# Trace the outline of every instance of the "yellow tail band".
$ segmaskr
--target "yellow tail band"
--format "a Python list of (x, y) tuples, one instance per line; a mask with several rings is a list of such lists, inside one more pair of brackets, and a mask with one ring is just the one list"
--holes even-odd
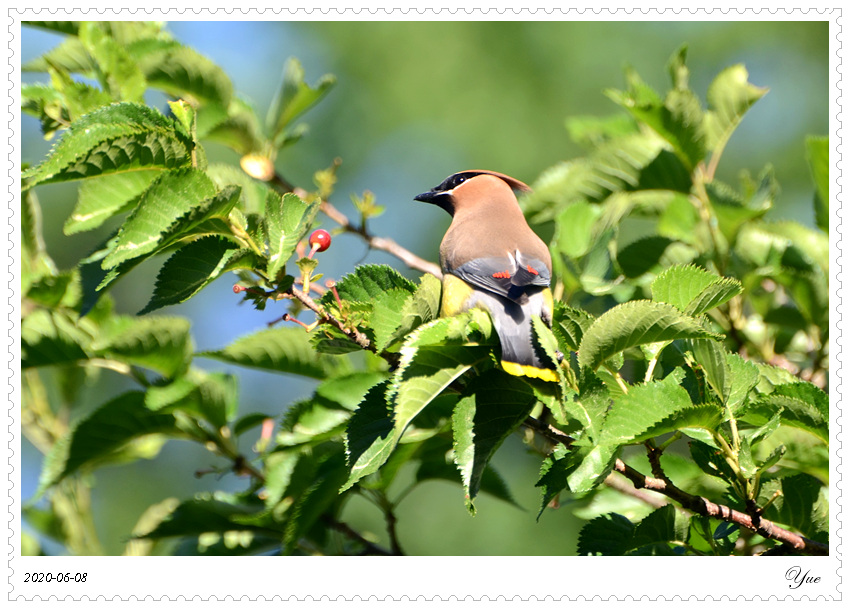
[(539, 378), (545, 381), (552, 382), (559, 382), (558, 374), (553, 370), (540, 368), (532, 366), (519, 364), (514, 362), (502, 361), (501, 364), (503, 369), (510, 374), (516, 376), (525, 376), (535, 378)]

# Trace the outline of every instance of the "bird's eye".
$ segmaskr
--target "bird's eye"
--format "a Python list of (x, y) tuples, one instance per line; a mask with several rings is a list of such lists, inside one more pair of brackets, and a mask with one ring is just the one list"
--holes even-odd
[(458, 186), (467, 180), (466, 179), (465, 177), (461, 175), (462, 176), (457, 176), (454, 181), (455, 182), (454, 187)]

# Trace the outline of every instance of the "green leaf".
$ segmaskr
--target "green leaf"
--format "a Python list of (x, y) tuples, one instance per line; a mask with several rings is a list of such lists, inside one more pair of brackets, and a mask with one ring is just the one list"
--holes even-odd
[(710, 446), (702, 442), (694, 440), (688, 443), (691, 456), (696, 464), (707, 474), (721, 479), (727, 482), (737, 481), (737, 476), (726, 460), (722, 451), (715, 447)]
[(235, 418), (238, 411), (238, 381), (234, 375), (219, 373), (208, 373), (192, 368), (188, 373), (167, 385), (148, 388), (145, 400), (146, 406), (152, 410), (163, 412), (185, 411), (195, 413), (212, 424), (217, 429), (224, 427)]
[(47, 72), (52, 65), (71, 73), (93, 73), (95, 65), (93, 60), (86, 50), (81, 41), (77, 38), (75, 28), (74, 37), (66, 38), (56, 47), (41, 56), (22, 65), (22, 71), (29, 72)]
[(240, 338), (224, 348), (219, 350), (201, 352), (196, 355), (243, 366), (322, 379), (338, 374), (347, 368), (347, 361), (332, 357), (315, 353), (311, 347), (308, 333), (299, 328), (269, 328)]
[(345, 461), (342, 447), (338, 442), (327, 443), (324, 451), (310, 455), (309, 468), (305, 468), (309, 485), (302, 490), (290, 484), (286, 490), (288, 498), (296, 498), (292, 506), (287, 512), (288, 517), (283, 539), (286, 553), (290, 553), (297, 547), (297, 543), (320, 518), (338, 499), (338, 491), (346, 479)]
[(219, 191), (229, 185), (238, 185), (241, 189), (241, 202), (238, 208), (247, 214), (263, 214), (265, 210), (266, 200), (271, 193), (271, 189), (267, 185), (252, 178), (239, 168), (232, 165), (213, 163), (207, 169), (207, 175), (212, 179)]
[(579, 534), (577, 549), (577, 554), (581, 556), (593, 555), (616, 556), (625, 555), (630, 547), (636, 527), (625, 517), (615, 513), (611, 513), (595, 518), (584, 526)]
[(814, 435), (825, 443), (829, 444), (829, 400), (828, 395), (811, 383), (800, 382), (777, 385), (772, 393), (761, 397), (757, 402), (757, 406), (765, 406), (771, 409), (781, 408), (781, 420), (784, 425), (800, 428)]
[(77, 180), (115, 173), (152, 169), (163, 170), (191, 166), (193, 146), (192, 140), (173, 119), (165, 118), (155, 110), (140, 104), (126, 102), (108, 106), (94, 111), (75, 121), (41, 164), (24, 172), (22, 176), (26, 188), (31, 188), (39, 184)]
[(197, 240), (179, 249), (164, 263), (158, 274), (152, 297), (148, 303), (138, 314), (143, 315), (159, 308), (184, 302), (196, 294), (225, 272), (238, 268), (251, 269), (256, 261), (256, 257), (250, 250), (237, 248), (233, 243), (223, 237), (209, 236)]
[(407, 299), (401, 309), (401, 322), (390, 340), (394, 341), (406, 336), (420, 326), (436, 319), (439, 314), (442, 285), (439, 279), (427, 273), (420, 276), (420, 283), (417, 287), (412, 297)]
[(88, 320), (78, 322), (66, 313), (59, 311), (47, 311), (43, 309), (36, 309), (22, 319), (21, 334), (21, 367), (26, 368), (70, 363), (88, 358), (92, 341), (98, 329)]
[[(636, 443), (652, 437), (678, 429), (676, 425), (677, 415), (690, 408), (692, 404), (687, 391), (679, 384), (683, 376), (681, 369), (677, 369), (661, 381), (656, 381), (631, 387), (628, 393), (617, 396), (606, 418), (600, 444), (620, 445), (628, 443)], [(702, 420), (695, 417), (684, 425), (689, 426), (693, 420)]]
[(65, 234), (69, 235), (84, 231), (95, 229), (114, 216), (128, 210), (137, 203), (139, 197), (162, 172), (156, 170), (142, 170), (133, 172), (110, 174), (84, 181), (80, 186), (77, 202), (72, 213), (65, 222), (63, 229)]
[(234, 97), (228, 107), (225, 120), (214, 125), (204, 130), (199, 131), (199, 135), (207, 139), (215, 141), (230, 147), (240, 154), (245, 155), (263, 150), (266, 145), (266, 139), (262, 132), (262, 128), (253, 107), (247, 102), (238, 98)]
[(172, 537), (199, 537), (212, 532), (224, 534), (234, 531), (264, 531), (261, 527), (241, 522), (239, 517), (249, 516), (258, 512), (262, 505), (248, 505), (231, 500), (223, 494), (200, 493), (194, 498), (181, 503), (151, 531), (141, 537), (147, 539), (160, 539)]
[(329, 90), (335, 82), (335, 77), (328, 75), (323, 76), (312, 88), (304, 82), (304, 71), (299, 61), (294, 58), (290, 58), (284, 67), (281, 85), (270, 106), (266, 121), (267, 127), (278, 148), (284, 144), (285, 131), (292, 121), (317, 103)]
[(150, 434), (165, 433), (172, 435), (179, 435), (173, 415), (152, 412), (144, 405), (144, 392), (127, 392), (102, 405), (89, 416), (75, 424), (54, 446), (45, 459), (39, 483), (38, 494), (79, 470), (111, 455), (114, 451), (133, 439)]
[(707, 330), (696, 320), (684, 314), (670, 304), (647, 301), (631, 301), (614, 307), (598, 318), (594, 322), (584, 335), (579, 348), (579, 364), (595, 370), (608, 358), (628, 348), (648, 343), (688, 338), (720, 338)]
[(555, 218), (567, 205), (581, 201), (599, 202), (614, 192), (636, 190), (641, 188), (664, 189), (686, 192), (690, 190), (691, 180), (685, 167), (673, 154), (665, 149), (666, 143), (659, 137), (650, 133), (639, 133), (600, 144), (588, 157), (561, 163), (544, 172), (534, 184), (533, 192), (522, 199), (523, 209), (533, 223), (541, 223)]
[(339, 436), (351, 415), (349, 411), (329, 401), (315, 399), (299, 401), (289, 407), (281, 423), (281, 429), (276, 437), (277, 445), (281, 447), (296, 446), (314, 444)]
[(630, 88), (626, 92), (606, 91), (607, 96), (626, 110), (638, 121), (649, 127), (669, 144), (690, 171), (704, 158), (705, 152), (704, 136), (702, 128), (703, 112), (697, 97), (687, 86), (688, 71), (685, 65), (685, 51), (681, 50), (672, 57), (669, 65), (674, 87), (663, 100), (656, 94), (633, 72), (628, 73)]
[(806, 474), (798, 474), (763, 484), (759, 499), (760, 504), (767, 500), (777, 491), (781, 491), (777, 499), (765, 510), (765, 518), (793, 527), (809, 538), (828, 543), (829, 519), (829, 506), (827, 488), (815, 478)]
[(529, 385), (497, 369), (491, 369), (473, 380), (467, 388), (467, 396), (461, 399), (455, 408), (453, 416), (454, 458), (462, 477), (468, 509), (474, 513), (473, 502), (481, 487), (482, 479), (486, 467), (495, 452), (505, 439), (515, 431), (527, 417), (536, 403), (536, 399)]
[(207, 104), (216, 103), (226, 109), (229, 105), (234, 91), (232, 85), (224, 70), (190, 47), (170, 47), (165, 54), (156, 53), (142, 63), (149, 86), (163, 91), (176, 98), (181, 98)]
[(593, 226), (601, 214), (600, 206), (583, 201), (579, 201), (566, 207), (557, 218), (555, 243), (558, 250), (564, 254), (573, 258), (578, 258), (586, 254), (593, 243), (594, 237), (592, 230)]
[(98, 79), (102, 82), (116, 100), (120, 101), (141, 102), (146, 88), (145, 78), (138, 65), (125, 49), (114, 40), (106, 29), (98, 22), (83, 22), (80, 26), (78, 36), (83, 46), (95, 62)]
[(651, 286), (653, 301), (670, 303), (689, 315), (697, 316), (727, 301), (742, 291), (741, 283), (736, 280), (719, 277), (699, 267), (692, 265), (677, 265), (668, 268), (659, 274), (653, 282)]
[(462, 345), (471, 333), (482, 332), (488, 339), (492, 333), (489, 317), (485, 312), (479, 310), (451, 318), (442, 318), (421, 326), (408, 337), (401, 349), (401, 360), (385, 393), (385, 404), (390, 406), (393, 424), (391, 433), (384, 436), (386, 422), (379, 405), (371, 403), (378, 398), (371, 393), (367, 395), (364, 425), (373, 425), (379, 435), (361, 443), (363, 453), (354, 460), (350, 454), (349, 461), (355, 464), (364, 461), (349, 479), (348, 486), (361, 477), (378, 469), (386, 460), (414, 418), (446, 389), (451, 383), (474, 365), (487, 359), (490, 351), (488, 347)]
[(617, 260), (626, 278), (635, 278), (651, 270), (659, 265), (668, 247), (674, 242), (670, 239), (660, 236), (650, 236), (636, 240), (620, 250), (617, 254)]
[(205, 232), (204, 223), (213, 218), (226, 216), (238, 201), (239, 187), (231, 186), (216, 194), (212, 184), (203, 172), (194, 169), (164, 173), (143, 195), (139, 206), (123, 225), (116, 238), (115, 244), (103, 262), (104, 268), (110, 268), (128, 260), (144, 256), (191, 235)]
[(379, 383), (371, 388), (360, 403), (348, 424), (345, 437), (347, 461), (350, 467), (350, 475), (340, 490), (342, 492), (350, 488), (363, 477), (377, 471), (388, 459), (395, 445), (392, 410), (387, 404), (385, 396), (388, 383)]
[(585, 332), (590, 328), (594, 321), (594, 317), (582, 309), (576, 309), (568, 306), (560, 301), (556, 301), (553, 314), (553, 332), (560, 338), (559, 342), (567, 347), (570, 351), (577, 351)]
[(689, 537), (690, 517), (678, 510), (672, 505), (667, 505), (656, 510), (643, 519), (636, 527), (631, 543), (630, 554), (635, 555), (668, 555), (674, 553), (666, 544), (673, 544), (676, 548), (687, 542)]
[(829, 234), (830, 201), (829, 196), (829, 137), (808, 136), (806, 140), (806, 154), (816, 189), (814, 201), (815, 218), (818, 228)]
[(189, 328), (190, 324), (187, 319), (175, 317), (161, 317), (135, 318), (122, 316), (113, 318), (111, 327), (91, 346), (98, 356), (123, 362), (131, 365), (140, 366), (151, 369), (167, 377), (173, 377), (185, 370), (191, 360), (192, 344)]
[(288, 193), (280, 197), (274, 194), (268, 197), (266, 203), (265, 217), (269, 240), (269, 260), (267, 273), (270, 278), (276, 278), (286, 262), (295, 250), (297, 243), (302, 239), (312, 223), (319, 208), (318, 200), (308, 204), (292, 193)]
[(703, 340), (693, 340), (692, 345), (692, 351), (697, 362), (705, 372), (706, 378), (720, 400), (729, 410), (732, 416), (737, 416), (746, 405), (748, 396), (759, 381), (759, 371), (756, 365), (735, 354), (725, 351), (722, 346), (713, 341)]
[[(356, 267), (354, 272), (346, 275), (337, 283), (336, 288), (341, 299), (368, 303), (384, 292), (396, 288), (400, 288), (412, 293), (416, 290), (416, 284), (405, 278), (394, 269), (386, 265), (365, 265)], [(323, 305), (328, 306), (335, 305), (334, 295), (329, 291), (323, 296), (321, 301)]]
[(404, 315), (403, 309), (408, 299), (413, 298), (409, 291), (401, 288), (394, 288), (379, 295), (373, 300), (372, 313), (369, 323), (374, 332), (375, 340), (374, 345), (378, 353), (384, 351), (396, 337)]
[(707, 149), (715, 154), (719, 154), (745, 114), (754, 103), (767, 93), (767, 89), (754, 86), (748, 82), (748, 73), (745, 67), (739, 64), (725, 69), (716, 77), (709, 87), (707, 95), (709, 111), (705, 113), (704, 125)]

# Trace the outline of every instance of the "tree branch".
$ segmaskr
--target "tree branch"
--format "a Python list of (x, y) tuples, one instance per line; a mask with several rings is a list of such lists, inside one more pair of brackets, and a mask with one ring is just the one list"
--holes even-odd
[(726, 506), (714, 503), (703, 497), (690, 494), (678, 488), (666, 480), (645, 476), (618, 458), (613, 469), (630, 480), (637, 489), (645, 488), (662, 494), (678, 502), (684, 507), (698, 514), (731, 522), (756, 532), (764, 537), (778, 541), (791, 547), (796, 551), (816, 555), (829, 555), (829, 545), (811, 540), (783, 528), (764, 518), (754, 517)]
[[(698, 514), (734, 523), (759, 534), (766, 538), (778, 541), (798, 552), (815, 555), (829, 555), (829, 546), (789, 531), (764, 518), (743, 513), (724, 505), (714, 503), (703, 497), (690, 494), (673, 485), (669, 480), (646, 476), (617, 458), (613, 469), (627, 478), (636, 489), (645, 489), (657, 492), (677, 502), (683, 507)], [(574, 439), (556, 428), (529, 416), (523, 424), (552, 441), (570, 447)], [(651, 459), (656, 455), (650, 454)]]

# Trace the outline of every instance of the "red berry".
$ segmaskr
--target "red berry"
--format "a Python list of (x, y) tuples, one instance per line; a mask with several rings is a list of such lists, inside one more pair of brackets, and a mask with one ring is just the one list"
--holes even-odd
[(309, 242), (312, 247), (319, 252), (323, 252), (329, 248), (331, 244), (331, 237), (329, 233), (322, 229), (318, 229), (311, 234), (309, 238)]

